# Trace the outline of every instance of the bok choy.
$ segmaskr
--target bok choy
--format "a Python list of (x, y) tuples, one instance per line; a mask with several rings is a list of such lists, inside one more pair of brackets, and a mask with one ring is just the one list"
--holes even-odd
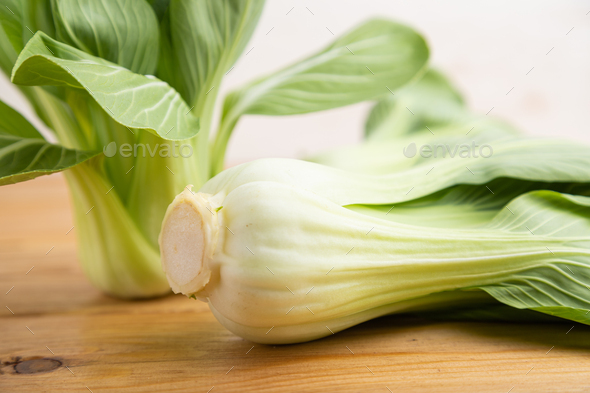
[[(498, 146), (494, 161), (472, 159), (469, 164), (477, 176), (460, 171), (451, 160), (442, 161), (440, 171), (446, 175), (427, 181), (419, 178), (414, 170), (384, 175), (358, 174), (302, 161), (273, 159), (261, 160), (226, 170), (205, 184), (198, 193), (186, 188), (169, 206), (159, 235), (163, 266), (173, 291), (207, 301), (216, 318), (228, 329), (240, 336), (260, 343), (295, 343), (323, 337), (375, 317), (396, 312), (423, 310), (449, 304), (469, 304), (480, 301), (488, 302), (486, 294), (512, 307), (531, 310), (590, 324), (587, 313), (590, 308), (590, 197), (545, 190), (532, 191), (517, 196), (473, 225), (467, 213), (469, 228), (463, 227), (461, 217), (451, 226), (419, 225), (428, 221), (419, 217), (416, 224), (386, 218), (387, 214), (363, 214), (358, 206), (390, 204), (410, 200), (407, 190), (414, 186), (415, 196), (435, 195), (448, 187), (465, 183), (483, 185), (494, 179), (526, 179), (547, 182), (568, 182), (571, 190), (585, 190), (590, 178), (587, 148), (572, 143), (559, 145), (557, 141), (516, 140)], [(541, 159), (551, 151), (567, 152), (562, 161)]]

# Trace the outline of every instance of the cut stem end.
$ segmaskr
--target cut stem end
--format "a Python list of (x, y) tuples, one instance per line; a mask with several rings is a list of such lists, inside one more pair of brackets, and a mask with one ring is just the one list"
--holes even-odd
[(181, 293), (189, 296), (196, 295), (205, 288), (211, 277), (209, 261), (213, 251), (217, 235), (217, 215), (210, 205), (208, 195), (200, 193), (194, 193), (187, 189), (178, 195), (168, 208), (163, 223), (159, 241), (160, 247), (162, 266), (172, 290), (176, 293)]

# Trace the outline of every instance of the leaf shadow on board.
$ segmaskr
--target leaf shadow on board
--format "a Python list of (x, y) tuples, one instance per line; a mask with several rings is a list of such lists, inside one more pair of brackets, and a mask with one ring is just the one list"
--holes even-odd
[[(441, 341), (446, 341), (446, 349), (450, 345), (462, 345), (468, 343), (484, 342), (490, 345), (506, 345), (522, 347), (522, 349), (549, 348), (553, 347), (575, 351), (581, 351), (586, 354), (590, 354), (590, 340), (585, 338), (590, 332), (590, 326), (570, 321), (550, 317), (532, 318), (528, 321), (475, 320), (470, 318), (463, 319), (459, 317), (446, 319), (442, 317), (426, 318), (419, 315), (401, 315), (385, 316), (363, 323), (326, 338), (318, 341), (327, 341), (354, 343), (358, 345), (379, 348), (380, 343), (389, 343), (390, 352), (396, 342), (428, 340), (430, 347)], [(316, 342), (306, 344), (311, 345)]]

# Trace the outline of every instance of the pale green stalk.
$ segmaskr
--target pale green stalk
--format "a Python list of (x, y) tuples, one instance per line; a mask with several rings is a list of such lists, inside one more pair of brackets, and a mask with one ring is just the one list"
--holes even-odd
[(79, 245), (79, 255), (84, 271), (93, 284), (108, 294), (122, 298), (152, 297), (167, 293), (170, 289), (162, 277), (158, 248), (148, 242), (125, 207), (101, 168), (100, 158), (77, 166), (65, 172), (74, 204), (74, 215)]

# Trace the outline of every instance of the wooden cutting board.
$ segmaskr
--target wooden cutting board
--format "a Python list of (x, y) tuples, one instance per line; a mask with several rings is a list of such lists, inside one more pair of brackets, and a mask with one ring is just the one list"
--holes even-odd
[(298, 345), (272, 346), (254, 344), (233, 335), (218, 324), (204, 303), (176, 295), (148, 301), (122, 301), (106, 297), (93, 288), (84, 277), (77, 262), (75, 236), (69, 206), (69, 196), (62, 175), (53, 175), (25, 183), (0, 188), (0, 295), (3, 304), (0, 314), (0, 392), (247, 392), (462, 392), (590, 392), (590, 328), (574, 323), (540, 324), (464, 322), (445, 322), (399, 316), (384, 317), (318, 341)]

